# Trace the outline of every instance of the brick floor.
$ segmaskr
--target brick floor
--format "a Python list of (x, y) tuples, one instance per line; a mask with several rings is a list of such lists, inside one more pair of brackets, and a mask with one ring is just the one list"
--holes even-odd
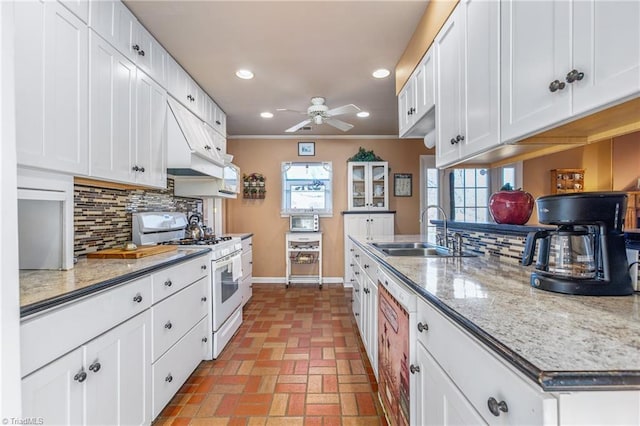
[(322, 291), (315, 285), (292, 284), (288, 289), (281, 285), (253, 284), (253, 298), (244, 307), (244, 324), (216, 361), (203, 361), (155, 421), (156, 425), (288, 425), (355, 425), (386, 425), (377, 397), (377, 384), (351, 313), (351, 290), (338, 285), (324, 285)]

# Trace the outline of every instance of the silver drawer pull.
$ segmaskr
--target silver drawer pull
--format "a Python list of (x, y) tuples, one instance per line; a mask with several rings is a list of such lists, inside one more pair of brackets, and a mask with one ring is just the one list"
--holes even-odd
[(169, 320), (165, 325), (164, 327), (167, 329), (171, 329), (172, 328), (172, 324)]
[(165, 381), (170, 383), (171, 381), (172, 383), (173, 378), (170, 372), (167, 376), (166, 375)]
[(410, 372), (413, 374), (419, 373), (420, 371), (420, 367), (418, 366), (414, 366), (413, 364), (411, 365), (410, 366)]
[(490, 397), (487, 402), (488, 407), (490, 412), (496, 417), (500, 416), (501, 412), (505, 412), (504, 413), (508, 412), (508, 407), (505, 401), (502, 401), (498, 402), (494, 397)]
[(428, 331), (429, 327), (428, 328), (428, 324), (419, 322), (417, 325), (418, 330), (419, 332)]
[(141, 295), (139, 294), (141, 293), (137, 293), (136, 296), (133, 297), (133, 301), (137, 303), (141, 303), (143, 299)]
[(165, 286), (170, 287), (172, 286), (172, 281), (169, 279), (170, 280), (166, 280), (164, 283)]

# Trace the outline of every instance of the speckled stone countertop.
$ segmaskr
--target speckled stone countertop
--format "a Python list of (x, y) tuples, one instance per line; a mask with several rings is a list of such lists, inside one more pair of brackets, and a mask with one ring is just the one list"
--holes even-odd
[[(369, 246), (369, 241), (351, 237), (357, 244), (391, 270), (420, 296), (463, 327), (501, 357), (520, 370), (546, 390), (581, 390), (640, 389), (640, 295), (617, 297), (594, 297), (565, 295), (532, 288), (528, 282), (533, 267), (524, 267), (489, 257), (447, 258), (426, 258), (386, 256)], [(385, 238), (378, 241), (422, 241), (419, 235), (400, 235)]]
[(159, 254), (138, 259), (94, 259), (80, 258), (74, 268), (67, 271), (45, 270), (19, 270), (21, 318), (32, 314), (104, 289), (148, 274), (152, 272), (202, 255), (211, 251), (210, 247), (201, 249), (179, 249), (173, 252)]

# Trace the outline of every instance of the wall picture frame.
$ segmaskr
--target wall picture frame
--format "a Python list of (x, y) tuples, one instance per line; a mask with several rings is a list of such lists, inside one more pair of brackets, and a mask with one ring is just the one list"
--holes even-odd
[(412, 197), (412, 173), (394, 173), (394, 196), (399, 197)]
[(298, 142), (298, 156), (315, 156), (315, 142), (311, 141), (300, 141), (302, 142)]

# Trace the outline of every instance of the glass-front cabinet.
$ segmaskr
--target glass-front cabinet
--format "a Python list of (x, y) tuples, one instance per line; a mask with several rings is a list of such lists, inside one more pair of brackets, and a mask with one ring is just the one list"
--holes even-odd
[(348, 162), (348, 210), (389, 210), (388, 162)]

